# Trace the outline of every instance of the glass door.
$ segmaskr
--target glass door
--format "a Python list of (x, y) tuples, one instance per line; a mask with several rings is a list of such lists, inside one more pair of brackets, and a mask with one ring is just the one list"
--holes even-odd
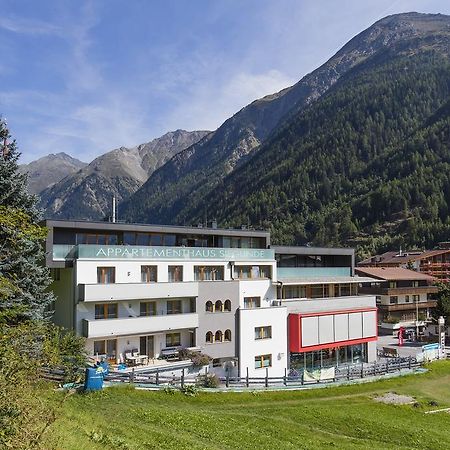
[(154, 336), (141, 336), (140, 339), (140, 354), (142, 355), (146, 355), (150, 358), (154, 358)]

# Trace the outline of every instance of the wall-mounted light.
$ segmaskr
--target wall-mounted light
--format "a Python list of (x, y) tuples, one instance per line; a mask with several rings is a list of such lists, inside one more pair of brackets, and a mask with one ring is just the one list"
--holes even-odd
[(131, 274), (131, 272), (127, 272), (127, 275), (130, 276)]

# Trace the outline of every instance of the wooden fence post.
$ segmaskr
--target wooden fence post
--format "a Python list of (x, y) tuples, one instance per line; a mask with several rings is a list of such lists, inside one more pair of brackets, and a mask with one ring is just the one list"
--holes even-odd
[(364, 378), (364, 364), (362, 361), (361, 366), (361, 378)]
[(134, 368), (132, 368), (132, 370), (130, 374), (130, 383), (133, 383), (134, 381), (135, 376), (134, 372)]
[(412, 357), (410, 354), (408, 364), (409, 369), (411, 369), (412, 361)]
[(227, 370), (226, 379), (226, 386), (228, 389), (229, 385), (229, 373)]
[(348, 365), (347, 372), (347, 379), (350, 380), (350, 365)]
[(285, 367), (284, 372), (283, 382), (286, 387), (287, 383), (287, 367), (286, 369)]
[(185, 370), (183, 367), (181, 377), (181, 388), (184, 388), (184, 382), (185, 374)]
[(246, 371), (246, 386), (248, 389), (249, 385), (249, 371), (247, 366)]
[(266, 372), (265, 383), (265, 387), (268, 387), (268, 368), (266, 368)]
[(159, 369), (157, 369), (156, 372), (156, 385), (159, 385)]

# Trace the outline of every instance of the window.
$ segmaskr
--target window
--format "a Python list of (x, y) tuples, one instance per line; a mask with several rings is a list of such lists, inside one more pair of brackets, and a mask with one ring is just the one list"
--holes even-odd
[(390, 304), (397, 304), (398, 302), (398, 296), (390, 296)]
[(141, 266), (141, 282), (147, 283), (152, 282), (157, 282), (157, 266)]
[(259, 297), (244, 297), (244, 308), (250, 309), (259, 308), (261, 303), (261, 298)]
[(76, 244), (83, 244), (106, 245), (117, 245), (118, 241), (117, 235), (100, 234), (92, 233), (76, 233)]
[(231, 331), (232, 330), (229, 329), (225, 330), (224, 337), (224, 341), (227, 342), (231, 342)]
[(94, 341), (94, 356), (99, 355), (106, 355), (107, 359), (115, 362), (116, 358), (116, 349), (117, 339), (109, 339), (107, 340), (102, 340)]
[(117, 303), (105, 303), (101, 304), (95, 304), (95, 319), (108, 319), (117, 318), (118, 316), (118, 307)]
[(212, 301), (207, 301), (205, 305), (205, 311), (208, 312), (214, 312), (214, 307)]
[(329, 285), (325, 284), (319, 284), (317, 285), (311, 285), (310, 290), (311, 288), (311, 298), (324, 298), (329, 297)]
[(182, 312), (182, 301), (180, 300), (168, 300), (167, 303), (167, 314), (181, 314)]
[(408, 303), (410, 302), (410, 296), (409, 295), (405, 295), (405, 302)]
[(284, 286), (283, 289), (283, 298), (287, 299), (296, 298), (305, 298), (307, 297), (306, 292), (306, 286), (301, 285), (303, 286)]
[(351, 285), (349, 284), (340, 284), (339, 287), (339, 296), (350, 296), (351, 294)]
[(381, 296), (376, 296), (376, 304), (381, 304)]
[(205, 336), (205, 339), (206, 343), (213, 343), (214, 341), (214, 336), (212, 332), (210, 331), (208, 331)]
[(106, 284), (115, 283), (115, 267), (98, 267), (97, 270), (97, 282), (101, 284)]
[(415, 280), (416, 281), (412, 281), (412, 287), (419, 287), (419, 281)]
[(170, 347), (179, 346), (181, 345), (181, 334), (179, 333), (168, 333), (170, 334), (166, 334), (166, 347)]
[(140, 316), (152, 316), (156, 315), (156, 302), (152, 301), (150, 302), (140, 302)]
[(234, 277), (241, 279), (252, 279), (267, 278), (271, 278), (270, 273), (271, 275), (271, 266), (234, 266)]
[(224, 306), (224, 311), (231, 312), (231, 302), (228, 298), (226, 301), (225, 299)]
[(171, 282), (179, 282), (183, 281), (183, 267), (181, 266), (169, 266), (168, 269), (168, 281)]
[(412, 298), (413, 302), (416, 303), (420, 301), (420, 296), (418, 295), (413, 295)]
[(397, 282), (395, 281), (389, 281), (389, 288), (397, 288)]
[(270, 354), (265, 355), (255, 356), (255, 369), (262, 368), (271, 367), (272, 365), (272, 357), (273, 356)]
[(224, 280), (224, 266), (194, 266), (194, 279), (197, 281), (207, 281)]
[(215, 312), (222, 312), (223, 308), (223, 305), (221, 300), (217, 300), (215, 303)]
[(221, 330), (217, 330), (215, 334), (215, 342), (222, 342), (223, 338), (223, 334)]
[(272, 327), (270, 326), (264, 326), (260, 327), (255, 327), (255, 340), (266, 339), (268, 339), (272, 338)]

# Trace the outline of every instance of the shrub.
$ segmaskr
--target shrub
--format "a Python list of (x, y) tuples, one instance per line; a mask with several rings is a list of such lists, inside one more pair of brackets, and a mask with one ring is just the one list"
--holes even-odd
[(207, 388), (216, 388), (220, 386), (220, 381), (218, 377), (214, 374), (208, 374), (200, 377), (197, 384), (200, 386)]

